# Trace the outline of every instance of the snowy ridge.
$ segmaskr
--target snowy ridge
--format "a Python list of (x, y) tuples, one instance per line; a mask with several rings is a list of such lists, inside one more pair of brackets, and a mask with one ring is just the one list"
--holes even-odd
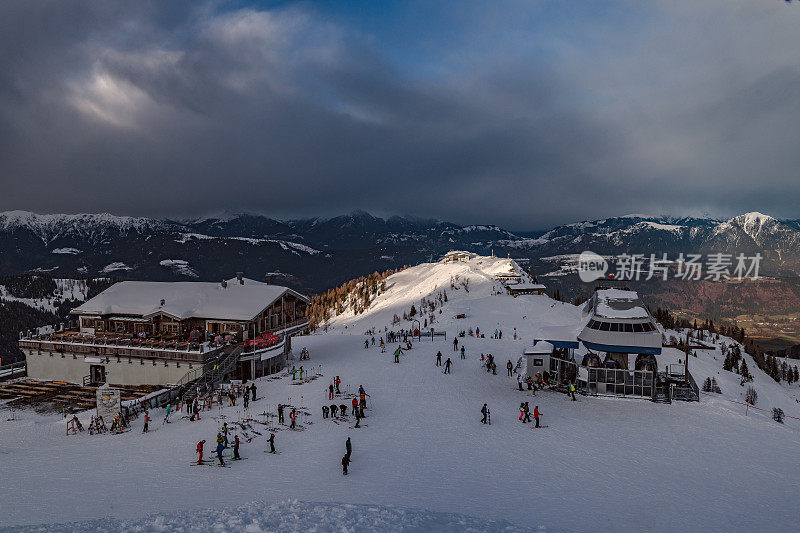
[[(520, 273), (525, 281), (530, 281), (522, 268), (512, 259), (483, 256), (476, 256), (468, 261), (425, 263), (408, 268), (386, 278), (386, 291), (374, 297), (370, 305), (363, 313), (355, 314), (353, 307), (346, 307), (344, 313), (331, 319), (329, 325), (336, 329), (353, 328), (358, 331), (374, 328), (393, 327), (392, 322), (395, 315), (400, 316), (409, 311), (412, 305), (420, 309), (421, 299), (435, 300), (440, 292), (446, 292), (448, 301), (433, 313), (432, 327), (438, 330), (464, 327), (462, 322), (453, 318), (455, 314), (469, 308), (473, 319), (486, 323), (483, 314), (496, 315), (491, 321), (496, 324), (498, 318), (504, 318), (520, 328), (526, 327), (521, 317), (536, 313), (541, 313), (539, 325), (551, 325), (564, 323), (577, 324), (581, 314), (577, 307), (556, 302), (545, 296), (530, 295), (513, 298), (505, 296), (505, 290), (501, 283), (495, 280), (496, 274), (515, 272)], [(430, 316), (421, 314), (417, 318), (421, 321), (430, 320)], [(409, 323), (394, 326), (407, 328)]]
[(0, 213), (0, 228), (6, 231), (12, 231), (16, 229), (26, 229), (34, 233), (46, 244), (61, 236), (68, 234), (74, 234), (86, 238), (101, 238), (104, 232), (112, 229), (124, 234), (130, 232), (142, 233), (148, 231), (167, 228), (167, 224), (158, 220), (141, 217), (117, 216), (106, 213), (96, 214), (38, 214), (26, 211), (9, 211)]

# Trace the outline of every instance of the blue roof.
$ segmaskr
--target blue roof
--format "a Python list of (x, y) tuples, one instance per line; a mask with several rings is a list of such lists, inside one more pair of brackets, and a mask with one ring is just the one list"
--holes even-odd
[(534, 339), (534, 344), (540, 341), (545, 341), (551, 343), (555, 348), (560, 349), (567, 348), (576, 349), (580, 346), (578, 341), (557, 340), (547, 339)]
[(615, 345), (607, 345), (584, 341), (583, 342), (584, 346), (593, 350), (607, 352), (630, 353), (656, 355), (660, 355), (662, 351), (660, 347), (623, 346)]

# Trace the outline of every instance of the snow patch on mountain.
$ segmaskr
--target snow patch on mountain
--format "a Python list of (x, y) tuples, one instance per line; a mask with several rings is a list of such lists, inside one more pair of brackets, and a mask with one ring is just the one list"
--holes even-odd
[(65, 248), (55, 248), (49, 253), (53, 254), (72, 255), (76, 255), (82, 253), (82, 250), (74, 248), (67, 247)]
[(198, 277), (197, 272), (189, 265), (188, 261), (180, 259), (167, 259), (159, 261), (159, 264), (172, 270), (176, 274), (194, 278)]
[(197, 233), (181, 233), (176, 242), (183, 244), (195, 239), (200, 240), (229, 240), (240, 241), (255, 245), (270, 243), (279, 245), (283, 250), (291, 251), (297, 255), (301, 252), (311, 255), (319, 254), (321, 251), (301, 243), (276, 239), (241, 237), (220, 237)]
[(114, 262), (107, 265), (100, 270), (101, 273), (109, 273), (119, 271), (129, 271), (134, 269), (123, 262)]

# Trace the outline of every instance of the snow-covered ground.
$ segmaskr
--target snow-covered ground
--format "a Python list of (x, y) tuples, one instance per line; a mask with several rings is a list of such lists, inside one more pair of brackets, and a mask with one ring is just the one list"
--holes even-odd
[[(580, 320), (580, 309), (542, 296), (493, 296), (493, 275), (508, 267), (509, 261), (483, 258), (484, 264), (425, 264), (388, 277), (387, 288), (362, 315), (343, 314), (331, 320), (328, 333), (295, 338), (295, 352), (306, 346), (312, 356), (303, 366), (324, 375), (303, 385), (287, 377), (257, 380), (259, 401), (251, 405), (249, 416), (261, 421), (279, 402), (307, 407), (311, 415), (299, 417), (304, 431), (276, 430), (277, 455), (265, 454), (267, 428), (254, 425), (263, 435), (241, 446), (245, 460), (227, 468), (191, 466), (197, 441), (206, 439), (208, 451), (221, 424), (246, 415), (240, 405), (203, 412), (199, 423), (176, 417), (171, 424), (161, 425), (162, 411), (153, 413), (152, 432), (142, 435), (142, 419), (135, 420), (133, 431), (119, 435), (65, 436), (62, 417), (26, 412), (0, 417), (0, 525), (50, 524), (44, 531), (81, 530), (347, 531), (397, 529), (404, 524), (419, 531), (501, 530), (507, 527), (553, 531), (796, 531), (799, 465), (794, 457), (800, 443), (800, 421), (774, 422), (769, 413), (751, 410), (746, 418), (743, 407), (725, 399), (741, 399), (738, 376), (723, 370), (719, 352), (710, 349), (689, 361), (697, 382), (715, 374), (723, 395), (703, 396), (701, 403), (655, 404), (647, 401), (585, 396), (573, 403), (560, 394), (544, 391), (535, 396), (516, 390), (516, 378), (505, 376), (505, 361), (517, 359), (542, 325), (570, 325)], [(447, 340), (421, 341), (394, 365), (391, 344), (383, 354), (377, 346), (364, 349), (364, 330), (388, 326), (394, 316), (443, 288), (449, 296), (433, 326), (448, 333)], [(345, 393), (363, 384), (370, 396), (363, 428), (321, 419), (321, 405), (328, 404), (327, 385), (338, 374)], [(797, 416), (796, 389), (772, 382), (748, 360), (761, 407), (782, 406), (788, 415)], [(452, 333), (477, 325), (487, 334), (502, 327), (503, 340), (465, 337), (466, 361), (453, 352)], [(533, 429), (517, 419), (521, 400), (540, 407), (546, 428)], [(354, 444), (350, 476), (342, 476), (340, 462), (348, 435)], [(498, 361), (498, 375), (487, 374), (479, 365), (480, 353), (493, 353)], [(437, 349), (453, 360), (453, 375), (445, 375), (434, 364)], [(470, 277), (469, 291), (451, 289), (450, 276)], [(483, 402), (491, 408), (491, 426), (479, 423)], [(451, 310), (470, 308), (466, 320), (454, 319)], [(680, 358), (682, 353), (667, 349), (663, 358)]]

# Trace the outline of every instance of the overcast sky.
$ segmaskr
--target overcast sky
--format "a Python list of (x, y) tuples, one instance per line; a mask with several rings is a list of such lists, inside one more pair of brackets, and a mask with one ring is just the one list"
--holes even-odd
[(630, 213), (727, 216), (756, 210), (784, 218), (800, 218), (800, 3), (780, 0), (397, 2), (263, 2), (3, 0), (0, 11), (0, 210), (24, 209), (39, 212), (106, 212), (147, 216), (200, 215), (218, 211), (255, 211), (279, 218), (337, 214), (359, 208), (378, 214), (411, 214), (466, 223), (496, 223), (516, 230), (545, 228), (558, 223)]

